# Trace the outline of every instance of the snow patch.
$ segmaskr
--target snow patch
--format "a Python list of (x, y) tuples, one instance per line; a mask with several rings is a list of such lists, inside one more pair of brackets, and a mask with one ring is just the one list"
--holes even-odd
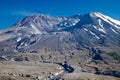
[(94, 27), (95, 29), (100, 31), (101, 32), (105, 33), (106, 35), (106, 31), (103, 26), (97, 27), (93, 25), (93, 29)]
[(118, 29), (120, 29), (120, 27), (116, 25), (114, 27)]
[[(120, 27), (119, 26), (120, 26), (120, 21), (113, 19), (108, 16), (106, 16), (98, 12), (96, 13), (91, 14), (92, 17), (98, 17), (100, 18), (111, 25), (117, 28), (120, 29)], [(119, 26), (118, 26), (119, 25)]]
[(103, 28), (99, 28), (98, 30), (104, 33), (106, 33), (105, 29)]
[(63, 26), (70, 27), (75, 25), (81, 20), (77, 19), (69, 19), (69, 20), (61, 24), (59, 25), (61, 26)]
[(90, 31), (89, 31), (91, 35), (93, 35), (95, 38), (100, 39), (94, 32)]
[(100, 13), (98, 14), (104, 17), (110, 21), (118, 25), (120, 25), (120, 21), (113, 19), (108, 16), (104, 15)]
[(102, 25), (100, 18), (98, 21), (100, 26), (103, 26), (103, 23)]
[(101, 34), (101, 37), (107, 37), (105, 35)]
[(49, 21), (47, 21), (48, 25), (51, 27), (54, 25)]
[(73, 22), (72, 26), (73, 24), (73, 26), (77, 24), (80, 20), (81, 19), (75, 19)]
[(115, 29), (111, 28), (110, 28), (114, 33), (118, 34), (118, 33)]
[(21, 41), (21, 37), (18, 37), (17, 42)]
[(32, 30), (33, 28), (33, 33), (36, 34), (41, 34), (41, 33), (37, 27), (32, 24), (31, 23)]
[(98, 29), (97, 27), (93, 25), (93, 28)]
[(88, 31), (88, 29), (84, 28), (85, 31)]

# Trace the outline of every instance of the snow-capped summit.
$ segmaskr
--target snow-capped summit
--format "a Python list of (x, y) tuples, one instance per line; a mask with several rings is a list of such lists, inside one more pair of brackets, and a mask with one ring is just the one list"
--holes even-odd
[(116, 25), (120, 26), (120, 21), (114, 19), (108, 16), (101, 14), (103, 13), (97, 12), (93, 12), (89, 14), (91, 15), (89, 16), (96, 17), (97, 17), (107, 22), (112, 25)]
[[(25, 18), (17, 23), (11, 28), (1, 32), (0, 34), (2, 39), (0, 40), (0, 44), (6, 43), (10, 43), (8, 45), (12, 47), (10, 50), (14, 51), (15, 50), (20, 51), (22, 50), (23, 52), (28, 50), (28, 51), (32, 49), (34, 50), (40, 49), (47, 48), (50, 50), (57, 50), (59, 47), (59, 50), (73, 49), (77, 49), (78, 47), (82, 48), (87, 46), (92, 47), (90, 46), (109, 45), (118, 45), (119, 42), (118, 37), (120, 34), (120, 21), (113, 19), (101, 13), (97, 12), (93, 12), (86, 14), (82, 15), (80, 14), (67, 17), (53, 17), (46, 15), (41, 14), (37, 14), (32, 16), (29, 16)], [(4, 45), (3, 48), (6, 48), (6, 45)]]

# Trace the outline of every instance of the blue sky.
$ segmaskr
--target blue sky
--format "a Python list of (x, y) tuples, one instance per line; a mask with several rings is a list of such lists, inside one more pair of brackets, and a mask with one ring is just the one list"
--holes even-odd
[(28, 16), (33, 15), (38, 13), (45, 14), (53, 16), (68, 16), (76, 14), (82, 14), (90, 12), (100, 12), (104, 14), (112, 17), (116, 19), (120, 20), (120, 0), (0, 0), (0, 29), (4, 29), (9, 27), (26, 16)]

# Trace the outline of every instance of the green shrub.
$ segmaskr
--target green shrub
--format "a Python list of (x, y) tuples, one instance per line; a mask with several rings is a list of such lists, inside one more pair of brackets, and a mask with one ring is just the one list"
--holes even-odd
[(115, 52), (111, 52), (109, 53), (108, 54), (108, 55), (114, 58), (114, 59), (119, 61), (120, 63), (120, 56)]

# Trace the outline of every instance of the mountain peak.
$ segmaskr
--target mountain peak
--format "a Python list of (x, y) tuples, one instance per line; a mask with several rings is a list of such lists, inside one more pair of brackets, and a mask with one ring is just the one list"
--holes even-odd
[(39, 19), (51, 19), (52, 17), (48, 15), (40, 14), (36, 14), (32, 16), (28, 16), (24, 19), (30, 20), (31, 18), (32, 20)]
[(44, 17), (47, 18), (51, 18), (51, 16), (42, 14), (37, 14), (33, 15), (33, 17), (37, 17), (40, 18)]
[(120, 27), (120, 21), (114, 19), (99, 12), (92, 12), (88, 14), (91, 16), (89, 17), (95, 18), (99, 18), (108, 23), (112, 25), (119, 25)]
[(104, 15), (102, 13), (98, 12), (91, 12), (88, 14), (92, 17), (100, 17), (100, 15)]

